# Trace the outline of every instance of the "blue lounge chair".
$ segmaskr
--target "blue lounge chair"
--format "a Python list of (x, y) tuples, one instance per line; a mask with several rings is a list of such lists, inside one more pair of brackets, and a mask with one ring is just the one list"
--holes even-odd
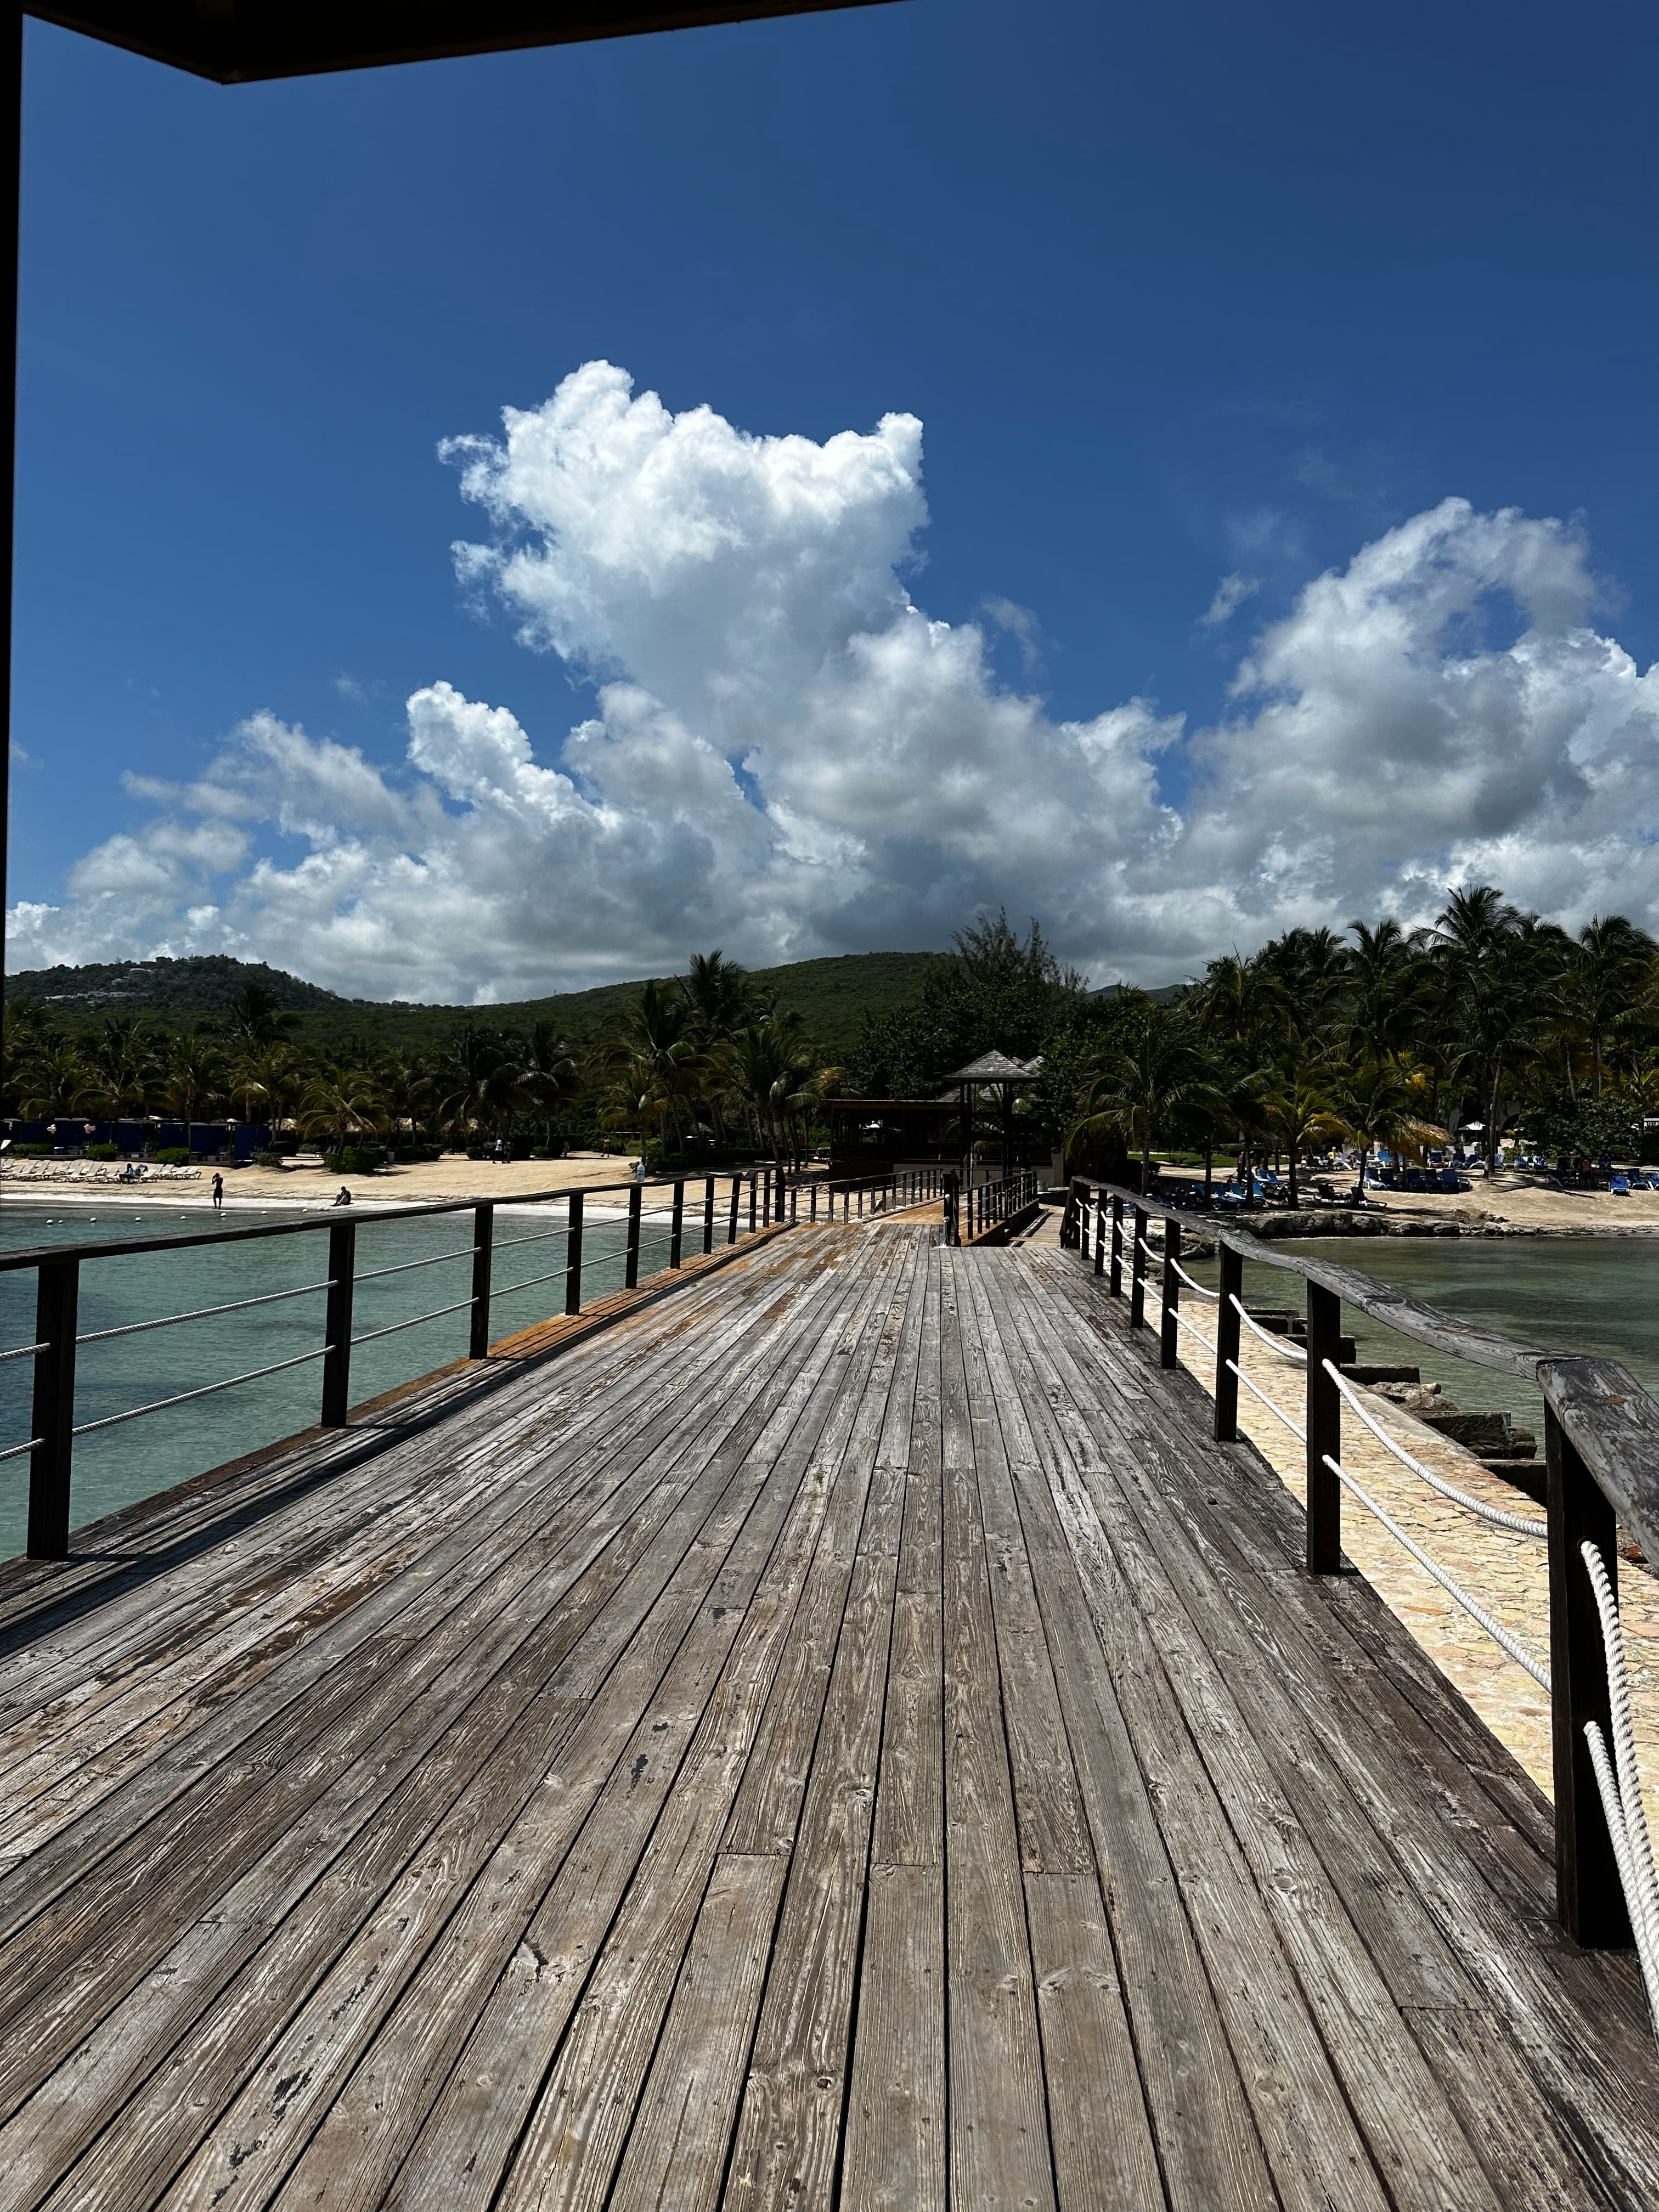
[(1611, 1194), (1630, 1195), (1632, 1188), (1630, 1178), (1626, 1174), (1619, 1173), (1611, 1176), (1607, 1188)]

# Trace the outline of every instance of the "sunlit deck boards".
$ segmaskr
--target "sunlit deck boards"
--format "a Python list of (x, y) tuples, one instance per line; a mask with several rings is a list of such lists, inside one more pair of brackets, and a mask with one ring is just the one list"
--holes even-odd
[(0, 1598), (0, 2202), (63, 2207), (811, 2207), (1635, 2206), (1659, 2201), (1659, 2076), (1629, 1960), (1575, 1955), (1553, 1932), (1547, 1808), (1363, 1585), (1309, 1583), (1293, 1505), (1247, 1447), (1213, 1448), (1196, 1391), (1156, 1371), (1058, 1251), (949, 1252), (894, 1227), (793, 1233), (357, 1465), (276, 1464), (128, 1522), (119, 1561)]

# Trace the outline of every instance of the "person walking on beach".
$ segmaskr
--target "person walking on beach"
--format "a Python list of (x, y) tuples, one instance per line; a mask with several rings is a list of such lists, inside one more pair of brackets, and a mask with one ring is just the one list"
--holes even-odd
[(216, 1170), (212, 1177), (211, 1194), (214, 1210), (217, 1212), (222, 1212), (224, 1192), (222, 1174)]

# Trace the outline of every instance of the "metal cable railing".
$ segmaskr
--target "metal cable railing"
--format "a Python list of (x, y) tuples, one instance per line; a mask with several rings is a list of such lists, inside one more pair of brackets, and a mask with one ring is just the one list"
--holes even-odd
[(77, 1334), (76, 1346), (84, 1346), (206, 1319), (327, 1291), (334, 1286), (330, 1280), (313, 1284), (185, 1312)]
[[(347, 1425), (354, 1351), (424, 1325), (467, 1315), (467, 1355), (481, 1360), (489, 1351), (492, 1300), (514, 1298), (562, 1281), (564, 1319), (581, 1316), (596, 1273), (608, 1297), (618, 1274), (624, 1291), (637, 1288), (642, 1270), (663, 1274), (799, 1219), (799, 1190), (776, 1165), (708, 1175), (525, 1193), (508, 1199), (456, 1200), (374, 1209), (371, 1213), (331, 1207), (307, 1218), (270, 1224), (0, 1255), (0, 1275), (33, 1269), (36, 1275), (37, 1341), (0, 1351), (0, 1363), (28, 1358), (35, 1363), (29, 1436), (0, 1450), (0, 1461), (30, 1459), (27, 1553), (37, 1559), (68, 1557), (73, 1458), (76, 1440), (320, 1361), (323, 1426)], [(77, 1422), (76, 1353), (185, 1323), (214, 1321), (319, 1294), (327, 1299), (320, 1344), (284, 1358)], [(106, 1260), (245, 1246), (277, 1237), (320, 1234), (330, 1240), (327, 1274), (320, 1280), (82, 1332), (77, 1322), (82, 1273)], [(436, 1309), (354, 1328), (358, 1292), (423, 1268), (471, 1261), (471, 1294)], [(472, 1217), (471, 1243), (362, 1271), (356, 1267), (358, 1238), (385, 1225), (457, 1212)], [(494, 1281), (495, 1252), (562, 1238), (564, 1265), (509, 1284)], [(495, 1214), (500, 1206), (562, 1207), (556, 1224), (495, 1240)]]

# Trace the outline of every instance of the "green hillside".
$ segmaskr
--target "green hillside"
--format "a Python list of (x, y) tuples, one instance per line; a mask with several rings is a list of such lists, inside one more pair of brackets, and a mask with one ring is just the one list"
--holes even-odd
[[(356, 1035), (385, 1044), (433, 1046), (471, 1020), (495, 1026), (526, 1027), (538, 1020), (552, 1020), (579, 1042), (605, 1030), (617, 1012), (641, 987), (638, 980), (481, 1009), (347, 999), (279, 969), (221, 956), (27, 970), (6, 980), (6, 999), (43, 1002), (63, 1027), (72, 1031), (90, 1028), (111, 1015), (146, 1014), (173, 1025), (222, 1013), (241, 986), (258, 982), (297, 1017), (295, 1036), (323, 1042)], [(799, 1013), (826, 1055), (838, 1059), (852, 1049), (866, 1010), (879, 1018), (915, 994), (930, 954), (879, 952), (817, 959), (753, 971), (756, 980)]]

